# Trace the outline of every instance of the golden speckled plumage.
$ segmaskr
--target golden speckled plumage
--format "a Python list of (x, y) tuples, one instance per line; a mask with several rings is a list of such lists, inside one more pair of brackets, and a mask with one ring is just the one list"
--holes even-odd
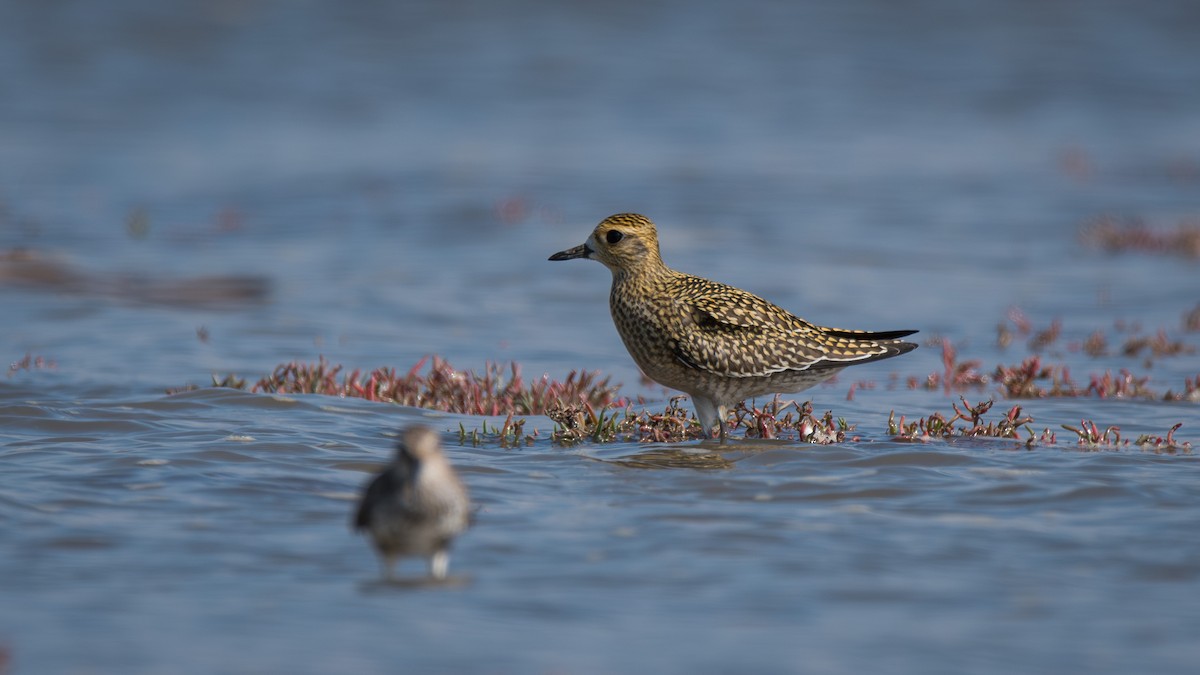
[(718, 422), (722, 425), (730, 407), (743, 399), (771, 393), (798, 392), (825, 381), (845, 367), (900, 355), (917, 346), (899, 339), (916, 331), (871, 332), (823, 327), (812, 324), (755, 295), (727, 285), (675, 271), (662, 263), (654, 222), (639, 214), (617, 214), (603, 220), (584, 244), (551, 256), (551, 261), (585, 257), (597, 260), (611, 269), (613, 280), (609, 301), (613, 320), (626, 348), (645, 374), (659, 383), (690, 394), (706, 433)]

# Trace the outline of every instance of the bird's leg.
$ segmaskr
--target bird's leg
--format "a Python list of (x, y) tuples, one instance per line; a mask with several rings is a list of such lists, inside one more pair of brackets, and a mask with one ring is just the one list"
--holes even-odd
[(447, 574), (448, 564), (448, 554), (445, 549), (441, 549), (432, 554), (429, 560), (429, 570), (432, 577), (439, 580), (445, 579)]
[(388, 555), (381, 555), (380, 560), (382, 577), (384, 581), (391, 582), (395, 580), (394, 570), (395, 564), (395, 557)]
[[(705, 438), (719, 438), (724, 441), (725, 435), (724, 419), (720, 416), (719, 407), (711, 400), (705, 397), (697, 395), (692, 395), (693, 405)], [(719, 425), (718, 433), (713, 433), (713, 425)]]

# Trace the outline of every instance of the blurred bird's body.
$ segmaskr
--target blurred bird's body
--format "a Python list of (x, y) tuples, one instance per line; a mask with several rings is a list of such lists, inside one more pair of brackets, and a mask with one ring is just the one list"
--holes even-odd
[(617, 214), (602, 221), (584, 244), (555, 254), (550, 260), (589, 258), (603, 263), (612, 273), (610, 308), (615, 326), (631, 356), (646, 375), (662, 385), (690, 394), (705, 435), (719, 422), (721, 437), (730, 407), (747, 398), (768, 394), (798, 392), (829, 379), (846, 366), (898, 356), (917, 347), (899, 339), (916, 331), (872, 332), (831, 328), (814, 325), (749, 292), (668, 268), (660, 257), (656, 229), (651, 220), (636, 214)]
[(403, 431), (393, 462), (367, 485), (356, 512), (354, 528), (369, 534), (381, 558), (385, 578), (392, 578), (395, 563), (400, 557), (415, 556), (428, 558), (430, 575), (437, 579), (445, 578), (448, 566), (448, 550), (452, 539), (468, 527), (470, 518), (470, 502), (465, 488), (442, 452), (438, 435), (427, 427), (416, 425)]

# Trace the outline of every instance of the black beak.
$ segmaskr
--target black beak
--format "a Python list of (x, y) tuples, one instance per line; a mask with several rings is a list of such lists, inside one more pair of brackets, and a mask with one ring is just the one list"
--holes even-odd
[(549, 261), (557, 261), (588, 257), (594, 252), (585, 243), (581, 245), (556, 253), (549, 257)]

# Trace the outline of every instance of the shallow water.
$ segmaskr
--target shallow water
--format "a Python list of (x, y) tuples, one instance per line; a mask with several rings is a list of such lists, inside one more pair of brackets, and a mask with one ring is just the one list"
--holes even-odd
[[(597, 368), (659, 407), (668, 393), (642, 385), (607, 316), (608, 273), (594, 262), (546, 263), (548, 254), (580, 243), (603, 215), (635, 209), (658, 221), (667, 263), (755, 291), (819, 323), (945, 336), (986, 371), (1025, 356), (1024, 338), (1004, 352), (995, 346), (996, 327), (1016, 305), (1040, 328), (1061, 317), (1065, 336), (1045, 356), (1069, 364), (1076, 379), (1129, 367), (1161, 392), (1198, 375), (1195, 353), (1152, 362), (1118, 355), (1122, 337), (1163, 329), (1197, 347), (1179, 321), (1199, 301), (1200, 267), (1185, 257), (1107, 254), (1080, 245), (1078, 227), (1098, 215), (1136, 217), (1166, 228), (1195, 215), (1200, 195), (1200, 52), (1192, 3), (1027, 6), (981, 2), (953, 11), (935, 4), (828, 7), (614, 3), (594, 10), (528, 2), (501, 8), (236, 2), (174, 5), (122, 1), (101, 6), (6, 3), (0, 13), (0, 247), (30, 251), (0, 267), (0, 358), (44, 357), (48, 363), (0, 378), (0, 672), (583, 672), (646, 670), (673, 672), (1191, 672), (1200, 655), (1194, 635), (1200, 579), (1196, 456), (1076, 449), (1061, 424), (1119, 424), (1126, 439), (1184, 422), (1180, 438), (1200, 442), (1196, 405), (1086, 398), (1019, 402), (1059, 443), (1030, 450), (995, 441), (896, 443), (885, 433), (889, 410), (912, 418), (949, 409), (957, 395), (904, 388), (903, 380), (942, 371), (941, 350), (931, 342), (904, 358), (859, 368), (800, 397), (855, 423), (858, 440), (822, 448), (785, 441), (553, 447), (546, 418), (531, 418), (539, 439), (523, 449), (459, 446), (457, 429), (481, 419), (321, 396), (273, 397), (212, 388), (167, 396), (165, 390), (233, 373), (254, 380), (289, 359), (404, 369), (432, 352), (465, 369), (516, 359), (530, 376)], [(347, 528), (356, 490), (390, 453), (394, 431), (418, 419), (438, 427), (480, 510), (477, 525), (455, 545), (449, 586), (381, 585), (370, 549)], [(1093, 360), (1071, 347), (1098, 329), (1110, 336), (1110, 355)]]

